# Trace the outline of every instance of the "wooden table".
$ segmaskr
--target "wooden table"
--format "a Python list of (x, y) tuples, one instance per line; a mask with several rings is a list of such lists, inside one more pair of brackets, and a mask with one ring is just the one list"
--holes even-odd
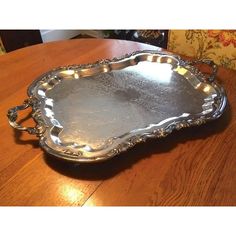
[[(179, 205), (236, 205), (236, 83), (236, 71), (220, 68), (218, 74), (218, 80), (226, 89), (229, 101), (226, 111), (221, 118), (205, 125), (174, 132), (166, 138), (158, 140), (150, 140), (109, 161), (91, 165), (81, 165), (63, 162), (51, 157), (42, 151), (38, 144), (37, 138), (26, 133), (16, 132), (9, 126), (6, 113), (9, 108), (20, 104), (27, 96), (26, 91), (29, 84), (38, 76), (51, 69), (62, 65), (88, 63), (96, 61), (100, 59), (117, 57), (135, 50), (150, 49), (157, 49), (152, 46), (128, 41), (93, 39), (78, 39), (37, 45), (14, 51), (0, 57), (0, 102), (0, 205), (78, 205), (83, 206), (106, 205)], [(31, 119), (23, 118), (23, 124), (29, 126), (34, 124)], [(20, 113), (20, 117), (25, 117), (28, 111)]]

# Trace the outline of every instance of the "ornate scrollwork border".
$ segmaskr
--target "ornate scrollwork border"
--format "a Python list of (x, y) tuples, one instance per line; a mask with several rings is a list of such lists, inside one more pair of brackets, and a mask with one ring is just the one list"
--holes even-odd
[[(226, 96), (223, 88), (215, 82), (215, 78), (217, 69), (216, 65), (212, 62), (201, 60), (203, 61), (185, 61), (178, 56), (168, 52), (144, 50), (145, 51), (137, 51), (117, 58), (101, 60), (94, 63), (74, 65), (62, 66), (54, 69), (42, 75), (29, 86), (28, 90), (29, 100), (28, 98), (29, 104), (32, 108), (32, 116), (37, 124), (35, 128), (37, 132), (34, 133), (40, 138), (40, 145), (48, 152), (56, 156), (70, 161), (83, 162), (94, 162), (108, 159), (132, 147), (141, 142), (145, 141), (149, 138), (161, 138), (166, 136), (174, 130), (178, 130), (184, 128), (203, 124), (210, 120), (218, 118), (223, 112), (226, 102)], [(45, 141), (45, 132), (48, 128), (43, 118), (42, 112), (40, 108), (42, 102), (34, 96), (35, 89), (39, 84), (46, 83), (59, 71), (64, 70), (74, 70), (87, 69), (107, 65), (134, 57), (138, 57), (140, 55), (150, 55), (165, 56), (174, 58), (178, 62), (179, 66), (185, 67), (187, 69), (201, 80), (210, 84), (217, 90), (219, 95), (215, 100), (215, 104), (218, 108), (214, 110), (214, 114), (197, 117), (189, 117), (181, 118), (172, 122), (167, 122), (166, 125), (143, 134), (138, 134), (123, 140), (123, 141), (110, 150), (109, 147), (104, 155), (90, 158), (85, 157), (83, 151), (79, 150), (74, 151), (66, 147), (59, 151), (47, 145)], [(204, 63), (212, 67), (213, 72), (211, 76), (207, 78), (201, 71), (193, 65), (197, 63)]]

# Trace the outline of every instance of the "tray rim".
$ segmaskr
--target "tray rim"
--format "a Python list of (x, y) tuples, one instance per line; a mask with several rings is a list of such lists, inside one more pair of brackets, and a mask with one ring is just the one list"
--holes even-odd
[[(76, 162), (97, 162), (106, 160), (111, 158), (123, 152), (141, 142), (145, 141), (149, 138), (160, 138), (165, 137), (169, 134), (173, 132), (173, 130), (177, 130), (188, 127), (203, 124), (210, 120), (216, 119), (222, 115), (227, 102), (226, 94), (224, 88), (214, 81), (209, 81), (202, 72), (195, 67), (187, 60), (183, 60), (180, 56), (167, 52), (156, 50), (144, 50), (140, 51), (136, 51), (118, 58), (100, 60), (93, 63), (64, 66), (58, 67), (47, 72), (40, 76), (35, 80), (31, 84), (28, 88), (27, 92), (29, 97), (28, 101), (27, 101), (32, 108), (32, 116), (36, 123), (37, 124), (35, 128), (37, 132), (35, 133), (31, 131), (39, 137), (39, 143), (42, 148), (47, 152), (52, 155), (65, 160)], [(157, 54), (163, 56), (173, 57), (178, 61), (180, 65), (186, 68), (201, 80), (206, 83), (214, 87), (219, 95), (218, 101), (219, 105), (213, 114), (206, 114), (205, 116), (197, 117), (188, 117), (187, 120), (180, 117), (179, 116), (179, 120), (175, 120), (174, 122), (164, 122), (165, 126), (159, 129), (156, 129), (155, 132), (147, 132), (141, 135), (135, 135), (128, 139), (122, 142), (115, 148), (111, 149), (106, 155), (93, 158), (83, 157), (83, 153), (80, 151), (76, 152), (72, 152), (68, 149), (59, 152), (46, 144), (44, 134), (47, 129), (45, 122), (42, 117), (42, 112), (40, 108), (40, 100), (33, 95), (33, 90), (37, 85), (38, 83), (42, 83), (46, 81), (50, 78), (56, 73), (61, 70), (82, 69), (88, 69), (96, 67), (100, 67), (105, 65), (109, 65), (110, 63), (119, 62), (123, 60), (129, 59), (132, 57), (136, 57), (144, 54)]]

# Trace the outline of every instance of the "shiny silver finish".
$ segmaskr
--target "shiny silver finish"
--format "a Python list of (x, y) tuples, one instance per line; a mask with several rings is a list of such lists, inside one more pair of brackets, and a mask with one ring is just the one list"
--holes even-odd
[[(8, 115), (10, 124), (15, 128), (35, 134), (39, 137), (41, 147), (49, 153), (63, 159), (79, 162), (94, 162), (108, 159), (149, 138), (155, 138), (164, 137), (176, 129), (202, 124), (209, 120), (217, 119), (223, 112), (226, 102), (226, 96), (222, 87), (215, 82), (214, 83), (217, 67), (212, 61), (206, 60), (191, 62), (185, 61), (175, 55), (154, 51), (140, 51), (119, 59), (105, 60), (86, 65), (76, 65), (58, 68), (43, 75), (34, 82), (28, 89), (29, 98), (24, 105), (10, 109)], [(33, 117), (37, 124), (35, 128), (27, 128), (19, 126), (16, 122), (16, 117), (17, 110), (25, 108), (32, 105), (33, 111)], [(212, 74), (208, 79), (192, 64), (205, 63), (212, 67)]]

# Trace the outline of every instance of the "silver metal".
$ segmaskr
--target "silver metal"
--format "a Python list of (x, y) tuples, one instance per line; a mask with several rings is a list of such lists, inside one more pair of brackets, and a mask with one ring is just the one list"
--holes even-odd
[[(215, 79), (217, 74), (218, 68), (218, 67), (212, 60), (206, 59), (197, 59), (199, 60), (187, 61), (185, 62), (190, 65), (203, 64), (209, 65), (212, 69), (212, 73), (208, 78), (209, 82), (213, 82)], [(197, 68), (196, 69), (197, 71)]]
[(25, 131), (31, 134), (39, 136), (42, 132), (42, 127), (41, 127), (38, 125), (35, 126), (37, 127), (24, 127), (19, 124), (16, 122), (18, 117), (17, 111), (24, 110), (28, 108), (33, 105), (33, 100), (32, 98), (30, 99), (26, 99), (23, 103), (23, 104), (12, 108), (8, 110), (7, 116), (9, 121), (9, 124), (14, 128), (20, 131)]
[[(196, 61), (184, 61), (179, 56), (164, 52), (154, 51), (138, 51), (120, 58), (99, 61), (91, 64), (60, 67), (46, 73), (33, 82), (28, 89), (29, 99), (22, 106), (18, 106), (9, 110), (8, 117), (11, 126), (20, 130), (35, 134), (39, 137), (40, 146), (50, 154), (66, 160), (78, 162), (94, 162), (106, 160), (132, 147), (138, 143), (143, 142), (148, 138), (160, 138), (170, 134), (173, 130), (196, 125), (200, 125), (221, 116), (226, 104), (226, 96), (224, 90), (215, 80), (217, 67), (213, 62), (208, 60)], [(24, 109), (30, 106), (32, 107), (32, 116), (37, 124), (35, 128), (20, 127), (16, 122), (18, 110)], [(212, 75), (208, 78), (193, 65), (197, 63), (204, 63), (212, 67)]]

